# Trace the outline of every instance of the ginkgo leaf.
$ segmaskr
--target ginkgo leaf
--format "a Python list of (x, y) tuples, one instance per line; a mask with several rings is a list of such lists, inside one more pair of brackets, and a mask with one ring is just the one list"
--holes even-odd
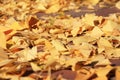
[(5, 25), (11, 29), (16, 30), (14, 31), (19, 30), (20, 30), (24, 28), (25, 27), (20, 26), (19, 22), (14, 19), (15, 18), (11, 18), (6, 21), (7, 23), (7, 25)]
[(113, 47), (111, 43), (106, 39), (101, 37), (98, 41), (97, 43), (98, 43), (99, 48), (112, 48)]
[(61, 7), (59, 4), (55, 4), (53, 5), (45, 11), (47, 12), (45, 13), (54, 13), (59, 11)]
[(24, 50), (17, 53), (19, 58), (18, 57), (18, 61), (23, 62), (31, 61), (32, 60), (36, 58), (37, 56), (37, 47), (36, 46), (31, 49), (27, 48)]
[(11, 62), (13, 60), (7, 59), (0, 61), (0, 67), (5, 65)]
[(108, 65), (109, 66), (107, 66), (103, 68), (101, 68), (101, 67), (96, 69), (95, 73), (96, 73), (98, 77), (102, 77), (105, 76), (103, 77), (107, 76), (107, 75), (113, 68), (112, 67)]
[(0, 47), (5, 48), (6, 48), (6, 37), (4, 33), (0, 31)]
[(91, 3), (92, 5), (96, 5), (100, 0), (85, 0)]
[(38, 65), (32, 62), (30, 63), (33, 70), (34, 71), (40, 71), (41, 69)]
[(52, 40), (52, 42), (51, 42), (55, 48), (59, 51), (63, 51), (67, 50), (60, 40)]
[(0, 48), (0, 61), (5, 60), (3, 59), (8, 59), (8, 55), (6, 53), (3, 48)]
[(100, 37), (104, 34), (100, 28), (98, 27), (94, 27), (94, 28), (91, 33), (90, 36), (95, 38), (99, 38)]
[(82, 19), (83, 22), (89, 25), (94, 26), (94, 20), (98, 17), (94, 15), (96, 14), (85, 14), (85, 17), (83, 18)]
[(20, 80), (36, 80), (30, 77), (20, 77)]
[(118, 1), (115, 6), (119, 9), (120, 9), (120, 1)]
[(119, 28), (119, 24), (111, 20), (107, 20), (102, 29), (105, 34), (107, 35), (111, 35), (111, 34), (114, 30), (115, 29)]

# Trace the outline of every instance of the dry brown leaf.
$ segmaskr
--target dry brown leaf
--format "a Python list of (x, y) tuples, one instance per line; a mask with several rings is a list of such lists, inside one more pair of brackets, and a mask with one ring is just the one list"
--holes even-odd
[(94, 70), (92, 69), (86, 70), (88, 69), (81, 69), (77, 71), (77, 74), (75, 80), (79, 80), (79, 79), (83, 80), (87, 80), (94, 74)]

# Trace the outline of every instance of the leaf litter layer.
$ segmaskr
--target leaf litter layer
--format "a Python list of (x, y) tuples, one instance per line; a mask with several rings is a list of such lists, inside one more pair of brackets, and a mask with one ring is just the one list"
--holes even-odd
[[(10, 17), (13, 13), (8, 12), (8, 14), (6, 13), (9, 17), (9, 18), (5, 16), (2, 16), (0, 20), (1, 21), (0, 28), (1, 26), (0, 33), (0, 79), (7, 80), (5, 79), (16, 80), (41, 80), (39, 79), (48, 80), (71, 80), (69, 79), (76, 80), (109, 80), (107, 79), (119, 80), (120, 71), (119, 63), (115, 64), (113, 60), (117, 61), (120, 57), (120, 16), (115, 14), (111, 15), (108, 17), (97, 16), (94, 14), (86, 14), (86, 15), (82, 17), (78, 17), (74, 18), (68, 15), (63, 14), (59, 14), (55, 16), (54, 17), (50, 16), (38, 18), (36, 16), (32, 15), (26, 16), (26, 14), (31, 12), (27, 12), (23, 15), (27, 17), (23, 17), (16, 15), (13, 16), (16, 18)], [(60, 5), (57, 4), (59, 0), (58, 0), (54, 3), (51, 3), (50, 7), (46, 7), (42, 5), (44, 4), (39, 4), (40, 8), (44, 12), (47, 13), (52, 13), (57, 12), (64, 7), (60, 8), (59, 9)], [(10, 7), (11, 11), (20, 8), (20, 13), (24, 11), (29, 11), (30, 6), (25, 1), (21, 1), (16, 4)], [(5, 6), (9, 6), (8, 1), (3, 3), (0, 5), (6, 4), (8, 4), (3, 6), (7, 8), (1, 8), (3, 12), (5, 11), (2, 9), (6, 9), (10, 8)], [(36, 11), (30, 14), (32, 14), (37, 13), (35, 12), (40, 11), (36, 7), (31, 10), (32, 11)], [(22, 5), (22, 9), (18, 6), (16, 9), (16, 5)], [(36, 4), (39, 3), (39, 0), (36, 0)], [(119, 3), (115, 4), (118, 8), (119, 4)], [(100, 0), (96, 0), (95, 4)], [(68, 74), (72, 76), (65, 75)], [(11, 2), (11, 4), (14, 4), (14, 3)]]

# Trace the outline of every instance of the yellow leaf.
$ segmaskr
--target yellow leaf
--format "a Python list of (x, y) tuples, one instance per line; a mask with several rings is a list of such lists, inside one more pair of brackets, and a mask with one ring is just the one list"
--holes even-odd
[(80, 47), (80, 52), (84, 57), (88, 58), (89, 57), (91, 52), (93, 48), (93, 46), (87, 43), (82, 43), (82, 45)]
[(100, 76), (102, 77), (98, 77), (93, 80), (107, 80), (109, 79), (105, 76)]
[(120, 57), (120, 49), (118, 48), (113, 49), (115, 48), (107, 48), (105, 51), (107, 56), (110, 57)]
[(40, 71), (41, 69), (38, 65), (32, 62), (30, 63), (33, 70), (34, 71)]
[(94, 26), (94, 20), (96, 20), (97, 16), (96, 18), (95, 14), (86, 14), (84, 18), (82, 18), (82, 21), (87, 24), (91, 26)]
[(5, 60), (3, 59), (8, 59), (8, 55), (7, 54), (4, 50), (5, 49), (0, 48), (0, 61)]
[(59, 4), (55, 4), (53, 5), (45, 11), (47, 12), (45, 13), (54, 13), (59, 11), (61, 7)]
[(6, 37), (4, 33), (0, 31), (0, 47), (5, 48), (6, 48)]
[(7, 25), (5, 25), (11, 29), (16, 30), (14, 31), (19, 30), (23, 29), (22, 25), (21, 27), (19, 23), (20, 22), (18, 22), (13, 18), (11, 18), (6, 21)]
[(45, 40), (45, 49), (50, 50), (51, 50), (53, 46), (52, 45), (48, 40)]
[(97, 44), (98, 42), (98, 47), (101, 48), (112, 48), (113, 47), (111, 43), (106, 39), (101, 37), (100, 40), (98, 40)]
[(76, 36), (80, 28), (81, 27), (74, 27), (71, 32), (72, 35), (75, 36)]
[(24, 50), (17, 53), (18, 57), (19, 57), (18, 60), (18, 61), (23, 62), (31, 61), (32, 60), (36, 58), (37, 56), (37, 47), (36, 46), (31, 49), (27, 48)]
[(52, 40), (52, 45), (59, 51), (63, 51), (67, 50), (60, 40)]
[(116, 22), (111, 20), (107, 20), (105, 24), (103, 26), (102, 31), (108, 35), (112, 35), (110, 34), (112, 33), (114, 29), (118, 29), (119, 27), (119, 26)]
[(46, 9), (44, 5), (45, 4), (39, 4), (35, 6), (35, 8), (41, 11), (45, 11)]
[(100, 37), (104, 34), (99, 27), (94, 27), (94, 28), (91, 33), (90, 36), (98, 39)]
[(35, 80), (35, 79), (28, 77), (20, 77), (20, 79), (18, 80)]
[(101, 0), (86, 0), (93, 5), (95, 5)]
[(76, 75), (75, 80), (89, 80), (90, 77), (94, 74), (94, 70), (93, 69), (89, 69), (89, 70), (85, 68), (80, 68), (82, 69), (78, 70)]
[(113, 68), (111, 66), (107, 66), (103, 68), (101, 68), (101, 67), (96, 69), (95, 72), (96, 73), (98, 77), (105, 77)]
[(16, 20), (15, 22), (13, 22), (10, 26), (11, 29), (16, 30), (21, 30), (22, 28)]
[(119, 9), (120, 9), (120, 1), (118, 1), (115, 6)]
[(11, 62), (13, 60), (6, 59), (1, 61), (0, 62), (0, 67), (5, 65)]
[(111, 64), (109, 60), (104, 57), (106, 56), (101, 55), (97, 55), (93, 57), (91, 62), (97, 62), (95, 61), (99, 62), (95, 65), (106, 65)]

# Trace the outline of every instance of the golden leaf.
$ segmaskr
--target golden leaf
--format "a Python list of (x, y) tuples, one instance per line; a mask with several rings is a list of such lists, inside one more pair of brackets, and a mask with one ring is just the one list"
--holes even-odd
[(95, 5), (101, 0), (85, 0), (87, 1), (93, 5)]
[(91, 32), (90, 36), (98, 39), (100, 37), (104, 34), (99, 27), (94, 27), (94, 28)]
[(113, 47), (111, 43), (106, 39), (101, 37), (98, 41), (97, 43), (100, 49), (101, 48), (112, 48)]
[(59, 4), (55, 4), (53, 5), (45, 11), (47, 12), (45, 13), (54, 13), (59, 11), (61, 7)]
[(84, 57), (88, 58), (89, 57), (92, 50), (92, 48), (95, 48), (90, 44), (86, 43), (82, 43), (82, 45), (80, 47), (80, 52)]
[(13, 60), (7, 59), (6, 59), (1, 61), (0, 62), (0, 66), (3, 66), (11, 62)]
[(91, 60), (91, 62), (99, 62), (95, 65), (107, 65), (111, 64), (109, 60), (104, 57), (106, 56), (101, 55), (98, 55), (94, 56)]
[(15, 18), (11, 18), (6, 21), (7, 25), (5, 26), (9, 27), (9, 28), (14, 30), (14, 31), (23, 29), (25, 27), (20, 26), (19, 22), (14, 19)]
[(107, 76), (107, 74), (114, 68), (112, 67), (108, 65), (109, 66), (107, 66), (103, 68), (101, 68), (101, 67), (96, 69), (95, 72), (96, 73), (98, 77), (103, 77)]
[(71, 33), (73, 36), (73, 37), (77, 35), (79, 30), (80, 30), (80, 27), (74, 27), (71, 32)]
[(98, 77), (93, 80), (107, 80), (109, 79), (105, 76), (101, 76), (103, 77)]
[[(30, 77), (20, 77), (20, 80), (36, 80)], [(15, 80), (16, 80), (16, 79), (15, 78)]]
[(119, 10), (120, 8), (120, 1), (118, 1), (115, 5)]
[(105, 34), (110, 35), (111, 35), (111, 34), (115, 28), (116, 29), (119, 28), (119, 23), (118, 25), (115, 21), (109, 20), (107, 20), (105, 24), (103, 26), (102, 30)]
[(6, 37), (4, 33), (0, 31), (0, 47), (6, 49)]
[(30, 64), (33, 70), (33, 71), (37, 72), (35, 71), (40, 71), (41, 69), (38, 65), (32, 62)]
[(86, 14), (84, 18), (82, 18), (82, 21), (86, 24), (91, 25), (89, 26), (94, 26), (94, 20), (96, 20), (97, 16), (94, 15), (96, 14)]
[(17, 53), (19, 58), (18, 57), (18, 61), (23, 62), (31, 61), (32, 60), (36, 58), (37, 56), (37, 47), (36, 46), (31, 49), (27, 48), (24, 50), (20, 51)]
[(52, 42), (51, 42), (54, 47), (59, 51), (66, 51), (67, 50), (60, 40), (52, 40)]
[(8, 59), (8, 55), (7, 54), (4, 50), (5, 49), (0, 48), (0, 61), (5, 60), (3, 59)]

